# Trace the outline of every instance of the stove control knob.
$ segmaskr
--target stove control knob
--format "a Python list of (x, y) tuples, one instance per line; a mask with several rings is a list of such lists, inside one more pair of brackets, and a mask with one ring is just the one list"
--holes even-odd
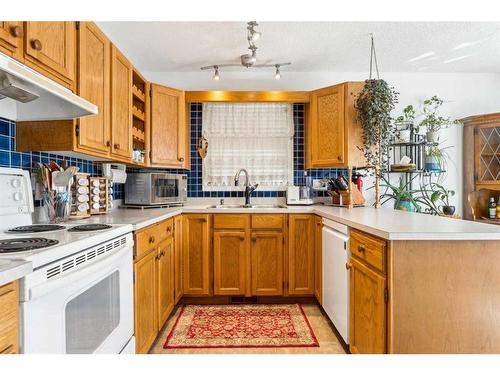
[(13, 195), (14, 202), (15, 201), (21, 201), (23, 197), (21, 193), (19, 192), (15, 192)]
[(14, 179), (10, 181), (12, 182), (11, 183), (12, 187), (17, 188), (19, 188), (21, 185), (21, 180), (19, 179)]

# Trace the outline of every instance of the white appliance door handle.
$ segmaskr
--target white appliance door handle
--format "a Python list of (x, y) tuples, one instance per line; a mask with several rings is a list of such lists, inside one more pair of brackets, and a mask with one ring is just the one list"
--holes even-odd
[(30, 287), (29, 292), (29, 299), (32, 300), (36, 299), (57, 289), (62, 288), (73, 283), (77, 283), (78, 281), (112, 265), (114, 263), (120, 258), (124, 256), (124, 252), (131, 251), (131, 247), (129, 243), (121, 249), (106, 257), (101, 258), (97, 261), (82, 267), (70, 273), (66, 276), (60, 277), (53, 280), (48, 280), (48, 281), (36, 286)]

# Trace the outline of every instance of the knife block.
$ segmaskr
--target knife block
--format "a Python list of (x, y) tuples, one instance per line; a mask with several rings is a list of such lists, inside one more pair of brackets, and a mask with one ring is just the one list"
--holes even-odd
[(333, 191), (328, 191), (328, 193), (332, 198), (332, 202), (334, 205), (345, 206), (350, 206), (363, 205), (366, 201), (362, 194), (357, 187), (353, 184), (351, 184), (351, 190), (341, 191), (337, 192)]

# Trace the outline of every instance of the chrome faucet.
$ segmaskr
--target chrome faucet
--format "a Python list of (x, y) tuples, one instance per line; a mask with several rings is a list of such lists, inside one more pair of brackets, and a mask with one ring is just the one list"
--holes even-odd
[(250, 185), (249, 180), (249, 175), (247, 171), (248, 170), (241, 168), (236, 174), (234, 179), (235, 185), (235, 186), (239, 186), (239, 178), (242, 171), (245, 175), (245, 206), (247, 207), (251, 206), (250, 203), (250, 196), (253, 191), (258, 187), (258, 184), (252, 185)]

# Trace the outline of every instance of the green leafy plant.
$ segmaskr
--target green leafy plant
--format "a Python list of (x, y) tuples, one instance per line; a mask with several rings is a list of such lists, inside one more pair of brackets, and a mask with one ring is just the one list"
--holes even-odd
[(453, 125), (458, 125), (462, 123), (457, 120), (453, 120), (449, 117), (444, 117), (439, 114), (439, 110), (444, 103), (444, 100), (440, 99), (438, 96), (434, 95), (429, 99), (424, 100), (423, 105), (422, 114), (425, 118), (421, 121), (416, 129), (418, 131), (420, 126), (425, 127), (427, 132), (437, 132), (443, 128), (447, 128)]
[(363, 151), (366, 161), (368, 167), (375, 167), (379, 170), (386, 161), (391, 137), (393, 134), (393, 119), (390, 114), (397, 102), (398, 93), (382, 79), (369, 79), (365, 81), (364, 89), (358, 95), (355, 102), (355, 108), (357, 112), (357, 117), (363, 129), (363, 147), (357, 146)]
[(426, 147), (426, 157), (433, 158), (439, 165), (441, 170), (444, 171), (446, 170), (447, 164), (449, 158), (449, 154), (447, 150), (453, 147), (453, 146), (442, 147), (436, 146)]
[(385, 193), (381, 195), (381, 199), (386, 199), (381, 203), (384, 204), (390, 200), (394, 200), (394, 209), (400, 209), (403, 202), (408, 202), (413, 205), (416, 211), (420, 211), (420, 208), (418, 204), (418, 200), (416, 199), (415, 195), (417, 191), (411, 190), (409, 181), (406, 184), (401, 176), (397, 185), (393, 185), (386, 177), (382, 177), (383, 183), (381, 187), (386, 189)]
[(425, 211), (426, 213), (435, 214), (435, 215), (439, 213), (439, 207), (442, 203), (443, 206), (450, 206), (449, 199), (455, 195), (455, 191), (448, 189), (439, 183), (431, 182), (426, 186), (419, 190), (420, 195), (417, 200), (420, 203), (426, 206)]
[(402, 115), (398, 116), (395, 120), (397, 124), (406, 123), (412, 123), (415, 119), (416, 115), (416, 111), (413, 105), (407, 105), (403, 110)]

